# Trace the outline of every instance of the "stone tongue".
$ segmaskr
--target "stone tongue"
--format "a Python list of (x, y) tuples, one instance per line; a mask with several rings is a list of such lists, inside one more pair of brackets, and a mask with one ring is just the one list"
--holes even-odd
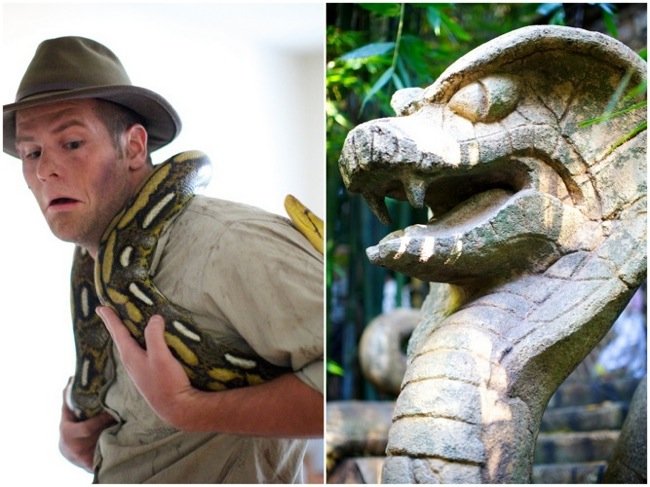
[(512, 192), (499, 188), (495, 188), (474, 195), (462, 202), (439, 218), (431, 222), (429, 226), (437, 231), (453, 230), (457, 231), (461, 227), (475, 226), (489, 216), (495, 213), (506, 201), (512, 197)]

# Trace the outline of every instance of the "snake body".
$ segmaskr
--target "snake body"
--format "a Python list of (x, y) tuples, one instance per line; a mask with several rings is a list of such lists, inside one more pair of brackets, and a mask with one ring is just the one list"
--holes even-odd
[(95, 308), (101, 304), (95, 291), (94, 282), (94, 270), (95, 262), (88, 252), (80, 247), (75, 247), (71, 276), (71, 308), (77, 361), (75, 374), (71, 386), (67, 390), (67, 402), (69, 407), (79, 419), (84, 419), (94, 416), (102, 410), (100, 399), (103, 395), (105, 386), (112, 381), (113, 375), (112, 342), (109, 334), (99, 317), (95, 312)]
[(186, 207), (191, 200), (197, 187), (207, 183), (203, 175), (210, 162), (201, 152), (184, 152), (157, 166), (137, 194), (113, 220), (102, 237), (96, 261), (80, 249), (76, 250), (72, 276), (72, 308), (77, 359), (76, 373), (69, 391), (69, 406), (80, 419), (92, 417), (102, 409), (101, 400), (112, 378), (112, 342), (103, 324), (93, 311), (99, 303), (113, 307), (134, 338), (145, 348), (144, 331), (150, 317), (158, 313), (165, 319), (165, 341), (174, 355), (181, 363), (194, 387), (208, 391), (216, 391), (262, 383), (288, 371), (246, 351), (218, 342), (195, 323), (189, 311), (173, 303), (158, 290), (151, 277), (150, 271), (157, 243), (162, 233)]

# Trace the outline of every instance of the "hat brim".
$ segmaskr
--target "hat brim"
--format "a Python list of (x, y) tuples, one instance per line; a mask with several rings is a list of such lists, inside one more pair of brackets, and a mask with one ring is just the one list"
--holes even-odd
[(171, 142), (181, 130), (181, 119), (171, 105), (163, 98), (155, 92), (140, 87), (128, 85), (111, 85), (52, 92), (35, 95), (21, 101), (3, 106), (3, 152), (18, 157), (15, 145), (15, 115), (18, 110), (25, 109), (67, 100), (94, 98), (105, 100), (124, 106), (141, 116), (148, 132), (149, 146), (150, 151), (156, 150)]

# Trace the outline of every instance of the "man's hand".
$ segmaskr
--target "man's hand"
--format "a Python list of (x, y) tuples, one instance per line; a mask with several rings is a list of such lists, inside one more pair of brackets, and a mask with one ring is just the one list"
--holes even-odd
[(60, 431), (59, 448), (64, 457), (74, 464), (90, 472), (93, 472), (93, 461), (96, 444), (100, 435), (103, 430), (116, 422), (110, 414), (103, 412), (87, 420), (81, 421), (77, 421), (73, 413), (67, 406), (65, 400), (66, 389), (64, 391), (64, 397), (60, 425)]
[(164, 335), (164, 319), (158, 315), (152, 316), (144, 331), (146, 350), (142, 349), (138, 343), (131, 335), (113, 309), (101, 306), (97, 308), (97, 312), (104, 322), (115, 344), (124, 367), (139, 391), (149, 405), (159, 417), (173, 426), (181, 429), (182, 425), (177, 422), (177, 416), (183, 416), (183, 409), (196, 390), (192, 387), (188, 378), (180, 363), (172, 354), (165, 342)]
[(107, 307), (98, 307), (97, 312), (103, 320), (115, 344), (123, 365), (141, 394), (156, 414), (164, 421), (180, 430), (278, 437), (315, 437), (323, 435), (323, 395), (302, 382), (295, 374), (289, 373), (263, 384), (217, 392), (206, 392), (193, 388), (180, 362), (173, 356), (164, 340), (164, 320), (156, 314), (150, 319), (144, 332), (146, 350), (142, 349), (113, 310)]

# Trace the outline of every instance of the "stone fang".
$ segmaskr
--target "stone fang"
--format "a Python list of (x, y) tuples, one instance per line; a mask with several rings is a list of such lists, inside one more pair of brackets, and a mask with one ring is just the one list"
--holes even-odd
[(444, 262), (445, 265), (452, 264), (459, 258), (462, 252), (463, 242), (462, 244), (461, 236), (456, 236), (454, 247), (449, 257)]
[(407, 249), (407, 247), (410, 241), (410, 237), (404, 236), (400, 239), (400, 246), (397, 252), (394, 256), (393, 259), (395, 260), (400, 259)]
[(419, 257), (419, 262), (427, 262), (434, 253), (435, 245), (435, 237), (431, 236), (426, 236), (422, 244)]

